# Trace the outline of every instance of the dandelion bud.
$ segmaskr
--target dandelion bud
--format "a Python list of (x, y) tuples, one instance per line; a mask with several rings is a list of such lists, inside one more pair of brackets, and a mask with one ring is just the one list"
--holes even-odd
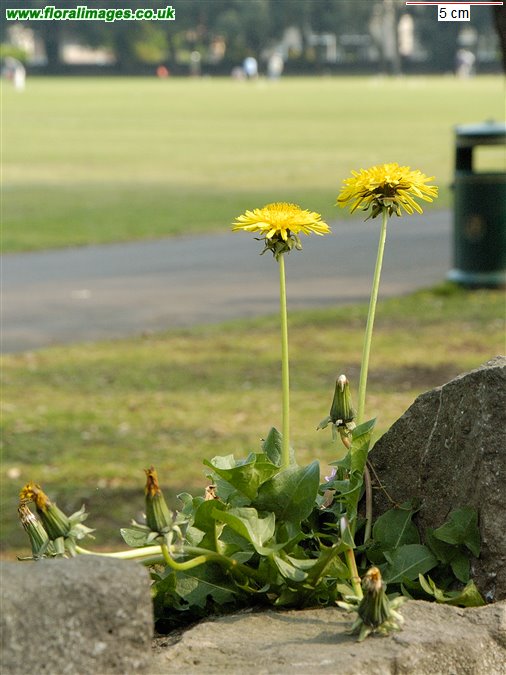
[(166, 503), (162, 492), (159, 486), (157, 473), (152, 465), (150, 468), (145, 470), (147, 478), (145, 492), (146, 498), (145, 502), (146, 506), (146, 518), (147, 524), (151, 531), (161, 533), (170, 528), (173, 522), (172, 514)]
[(329, 415), (333, 424), (337, 426), (345, 426), (353, 422), (355, 416), (355, 412), (352, 406), (352, 402), (349, 382), (345, 375), (343, 374), (337, 378), (334, 396)]
[(39, 519), (31, 512), (27, 505), (22, 503), (18, 508), (18, 513), (21, 523), (29, 538), (31, 546), (33, 558), (39, 558), (48, 546), (49, 540), (48, 535)]
[(35, 502), (37, 513), (40, 517), (43, 526), (50, 540), (55, 540), (61, 537), (66, 537), (69, 533), (71, 529), (71, 523), (68, 517), (54, 504), (51, 501), (43, 491), (40, 486), (32, 482), (24, 486), (20, 493), (20, 500), (22, 505), (29, 501)]
[(385, 592), (385, 585), (382, 579), (380, 571), (377, 567), (372, 567), (367, 571), (362, 580), (362, 587), (364, 596), (358, 608), (358, 614), (364, 624), (373, 628), (377, 628), (390, 618), (390, 613), (388, 599)]

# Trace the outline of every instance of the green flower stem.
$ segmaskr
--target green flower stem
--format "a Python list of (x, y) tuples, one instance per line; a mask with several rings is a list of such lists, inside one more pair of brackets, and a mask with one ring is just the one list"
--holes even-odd
[(215, 520), (214, 529), (214, 546), (217, 551), (219, 550), (219, 537), (221, 532), (221, 528)]
[(184, 546), (184, 552), (186, 553), (196, 555), (207, 555), (209, 561), (213, 561), (223, 565), (228, 568), (232, 572), (237, 572), (246, 576), (253, 580), (260, 581), (263, 586), (264, 583), (263, 578), (256, 570), (241, 563), (234, 559), (229, 558), (216, 552), (196, 547)]
[(363, 348), (359, 386), (358, 402), (357, 425), (363, 422), (364, 414), (370, 351), (374, 322), (383, 258), (385, 244), (388, 215), (387, 210), (383, 208), (382, 217), (382, 223), (377, 255), (376, 265), (374, 275), (368, 314)]
[[(388, 211), (384, 208), (382, 214), (382, 222), (372, 287), (364, 340), (359, 384), (357, 424), (361, 424), (364, 420), (365, 404), (370, 352), (379, 287), (385, 246), (388, 217)], [(364, 472), (364, 478), (366, 494), (366, 522), (364, 534), (364, 543), (370, 538), (372, 526), (372, 490), (370, 473), (366, 465)]]
[(185, 548), (184, 552), (192, 554), (197, 554), (197, 557), (183, 563), (179, 563), (170, 556), (169, 550), (166, 544), (156, 545), (109, 553), (91, 551), (78, 546), (76, 548), (76, 552), (80, 554), (91, 555), (97, 555), (103, 557), (108, 557), (117, 559), (128, 560), (142, 559), (153, 556), (162, 556), (166, 563), (175, 569), (183, 570), (191, 568), (204, 563), (211, 559), (219, 558), (220, 561), (225, 560), (233, 565), (238, 563), (206, 549), (199, 549), (191, 547)]
[(357, 567), (354, 552), (352, 548), (345, 550), (345, 555), (346, 561), (351, 577), (351, 584), (355, 594), (355, 596), (361, 600), (363, 597), (363, 593), (360, 581), (360, 578)]
[(162, 551), (164, 560), (168, 566), (177, 571), (186, 571), (193, 568), (205, 563), (209, 561), (209, 556), (205, 555), (201, 555), (197, 557), (187, 561), (180, 563), (174, 560), (171, 556), (167, 545), (163, 543), (161, 547)]
[(157, 555), (159, 557), (162, 553), (161, 546), (155, 545), (140, 548), (108, 553), (92, 551), (78, 546), (75, 547), (76, 553), (86, 555), (93, 555), (118, 559), (129, 560), (134, 560), (140, 558), (144, 558)]
[(280, 283), (280, 310), (281, 332), (282, 381), (282, 468), (288, 467), (290, 462), (290, 442), (289, 433), (290, 429), (289, 414), (289, 368), (288, 345), (287, 312), (284, 255), (279, 255), (279, 261)]
[(184, 571), (205, 563), (210, 561), (218, 563), (225, 566), (231, 571), (236, 571), (255, 580), (261, 580), (261, 577), (252, 569), (234, 560), (215, 552), (196, 547), (184, 547), (183, 552), (191, 555), (195, 555), (196, 557), (181, 563), (174, 560), (170, 554), (169, 548), (166, 544), (162, 544), (123, 551), (108, 553), (91, 551), (82, 547), (76, 546), (76, 553), (84, 555), (95, 555), (103, 557), (126, 560), (134, 560), (138, 559), (147, 565), (152, 559), (154, 564), (163, 561), (173, 569), (179, 571)]
[(262, 581), (261, 577), (255, 570), (244, 565), (235, 560), (210, 550), (197, 547), (184, 547), (184, 552), (190, 554), (196, 555), (196, 557), (181, 563), (174, 560), (170, 554), (169, 548), (164, 544), (162, 544), (162, 551), (164, 555), (165, 562), (173, 569), (179, 571), (184, 571), (208, 562), (215, 562), (225, 567), (232, 573), (238, 573), (257, 581)]

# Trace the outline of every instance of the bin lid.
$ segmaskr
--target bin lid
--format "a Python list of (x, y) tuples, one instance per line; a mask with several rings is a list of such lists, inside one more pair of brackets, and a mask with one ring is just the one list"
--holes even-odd
[(468, 137), (488, 139), (491, 137), (498, 137), (499, 140), (502, 137), (506, 137), (506, 122), (487, 121), (482, 123), (469, 124), (465, 125), (459, 125), (455, 127), (455, 133), (457, 137), (463, 138)]

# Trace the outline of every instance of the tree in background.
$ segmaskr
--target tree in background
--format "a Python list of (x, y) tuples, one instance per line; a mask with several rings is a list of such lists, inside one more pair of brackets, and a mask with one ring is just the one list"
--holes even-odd
[(502, 64), (504, 72), (506, 73), (506, 8), (503, 6), (493, 6), (494, 17), (494, 21), (497, 33), (499, 37), (502, 55)]

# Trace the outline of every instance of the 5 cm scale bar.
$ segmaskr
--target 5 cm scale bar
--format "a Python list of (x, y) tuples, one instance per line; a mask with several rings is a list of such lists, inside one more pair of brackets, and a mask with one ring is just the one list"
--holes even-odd
[(466, 6), (472, 6), (470, 5), (479, 6), (500, 6), (504, 5), (504, 1), (500, 1), (482, 2), (478, 1), (462, 2), (451, 2), (442, 3), (437, 1), (431, 0), (423, 1), (425, 0), (406, 0), (405, 4), (408, 5), (449, 6), (455, 5)]
[(501, 6), (505, 3), (501, 1), (481, 2), (452, 2), (442, 3), (441, 1), (425, 0), (408, 0), (404, 3), (408, 6), (411, 5), (433, 5), (437, 6), (437, 15), (438, 21), (470, 21), (470, 6), (490, 5)]

